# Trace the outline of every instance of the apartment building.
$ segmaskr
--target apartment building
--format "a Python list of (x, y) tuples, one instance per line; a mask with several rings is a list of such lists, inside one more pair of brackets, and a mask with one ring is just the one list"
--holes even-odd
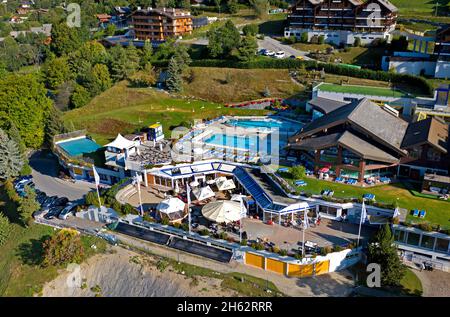
[(163, 41), (171, 37), (177, 37), (192, 33), (193, 26), (192, 23), (192, 18), (190, 12), (181, 9), (169, 8), (152, 8), (150, 7), (146, 9), (138, 9), (132, 16), (132, 24), (134, 28), (136, 38), (140, 40)]
[(391, 32), (395, 30), (397, 15), (397, 8), (387, 0), (299, 0), (291, 8), (287, 19), (288, 25), (285, 30), (285, 37), (293, 36), (300, 37), (302, 33), (307, 33), (309, 42), (313, 37), (323, 36), (326, 42), (338, 45), (341, 44), (354, 44), (356, 38), (360, 38), (362, 44), (368, 44), (377, 39), (385, 39), (390, 42), (391, 36)]

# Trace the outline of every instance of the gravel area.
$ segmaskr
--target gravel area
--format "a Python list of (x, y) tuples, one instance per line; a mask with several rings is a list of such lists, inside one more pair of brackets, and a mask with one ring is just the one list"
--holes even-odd
[(88, 260), (80, 266), (76, 265), (69, 266), (66, 271), (62, 271), (58, 277), (44, 286), (42, 295), (48, 297), (79, 297), (102, 296), (115, 297), (119, 296), (134, 297), (183, 297), (190, 296), (195, 297), (202, 296), (234, 296), (233, 292), (221, 289), (220, 284), (222, 280), (213, 278), (205, 279), (200, 277), (193, 283), (192, 279), (167, 269), (162, 272), (156, 268), (156, 259), (150, 256), (143, 256), (120, 247), (112, 247), (113, 253), (97, 255)]
[(450, 273), (445, 272), (437, 270), (431, 271), (420, 271), (414, 268), (414, 272), (418, 277), (422, 283), (423, 291), (423, 297), (450, 297)]

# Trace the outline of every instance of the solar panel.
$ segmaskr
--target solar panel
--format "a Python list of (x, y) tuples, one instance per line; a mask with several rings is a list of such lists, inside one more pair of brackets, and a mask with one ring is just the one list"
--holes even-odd
[(185, 240), (175, 237), (173, 237), (169, 244), (170, 247), (190, 253), (194, 254), (215, 260), (220, 262), (229, 263), (232, 257), (232, 252), (219, 249), (205, 245), (192, 242), (192, 241)]
[(116, 231), (122, 233), (135, 237), (148, 241), (162, 245), (166, 245), (169, 239), (169, 235), (164, 234), (152, 231), (139, 227), (120, 222), (116, 227)]

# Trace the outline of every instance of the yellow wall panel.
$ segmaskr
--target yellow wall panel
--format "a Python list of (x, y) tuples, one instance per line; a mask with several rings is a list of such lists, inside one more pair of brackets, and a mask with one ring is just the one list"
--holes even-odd
[(267, 259), (266, 265), (267, 270), (275, 272), (281, 274), (285, 274), (286, 270), (286, 264), (287, 263), (276, 260), (268, 258)]
[(78, 175), (83, 175), (83, 171), (82, 169), (77, 167), (73, 167), (73, 172)]
[(264, 257), (250, 253), (246, 253), (245, 259), (245, 263), (248, 265), (254, 266), (259, 268), (264, 269)]
[(329, 265), (330, 261), (328, 260), (329, 261), (324, 261), (316, 263), (315, 266), (315, 274), (318, 275), (324, 274), (329, 272)]

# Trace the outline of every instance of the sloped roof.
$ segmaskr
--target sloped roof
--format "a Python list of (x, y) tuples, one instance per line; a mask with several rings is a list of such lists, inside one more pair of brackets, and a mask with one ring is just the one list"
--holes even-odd
[(301, 138), (309, 136), (326, 129), (346, 123), (350, 124), (356, 129), (363, 133), (370, 134), (372, 138), (385, 145), (401, 153), (407, 154), (401, 148), (401, 144), (407, 129), (408, 123), (402, 119), (393, 115), (369, 100), (365, 98), (341, 107), (317, 119), (304, 127), (302, 131), (289, 139), (291, 143), (297, 142)]
[(348, 131), (341, 133), (336, 133), (319, 137), (314, 137), (305, 139), (291, 146), (292, 149), (315, 150), (319, 150), (335, 146), (340, 145), (350, 150), (365, 159), (369, 159), (383, 162), (394, 163), (398, 162), (399, 159), (386, 152), (374, 145), (364, 140)]
[(350, 102), (343, 102), (326, 98), (319, 97), (315, 97), (307, 103), (314, 107), (326, 114), (327, 114), (349, 103)]
[(448, 151), (449, 126), (445, 123), (438, 120), (432, 117), (412, 123), (409, 124), (409, 125), (402, 143), (402, 148), (408, 148), (414, 146), (418, 146), (426, 143), (434, 147), (443, 153), (447, 153)]
[(385, 7), (392, 12), (397, 12), (398, 10), (398, 8), (389, 1), (387, 0), (377, 0), (377, 2), (381, 4)]
[(131, 147), (135, 146), (135, 144), (134, 142), (129, 140), (124, 137), (119, 133), (114, 141), (111, 142), (105, 145), (105, 147), (112, 147), (120, 149), (127, 149)]

